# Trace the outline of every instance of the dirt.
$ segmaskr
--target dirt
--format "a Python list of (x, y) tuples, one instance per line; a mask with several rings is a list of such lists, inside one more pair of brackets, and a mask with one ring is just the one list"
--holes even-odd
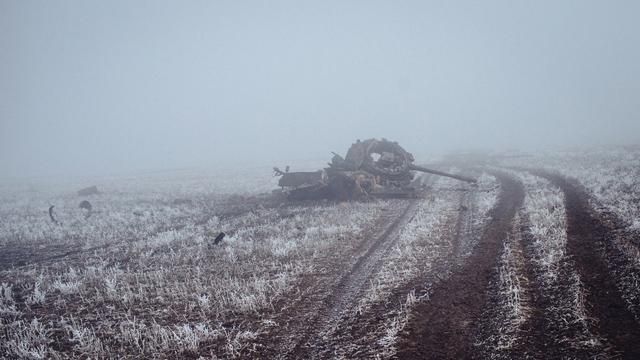
[(517, 181), (502, 172), (494, 172), (502, 187), (496, 207), (492, 211), (490, 221), (478, 245), (462, 267), (455, 269), (449, 278), (435, 286), (428, 301), (421, 302), (413, 310), (413, 315), (403, 332), (398, 345), (399, 350), (397, 359), (458, 358), (468, 358), (473, 352), (472, 329), (478, 322), (487, 299), (487, 288), (490, 280), (494, 274), (503, 239), (507, 236), (512, 226), (512, 221), (517, 210), (522, 204), (524, 196), (522, 185)]
[[(513, 227), (508, 239), (504, 242), (508, 244), (512, 255), (499, 265), (510, 266), (518, 282), (520, 303), (531, 320), (521, 326), (514, 326), (514, 318), (504, 293), (505, 289), (498, 276), (494, 276), (488, 287), (488, 296), (489, 300), (483, 311), (482, 317), (474, 331), (474, 338), (477, 346), (474, 358), (510, 359), (517, 358), (545, 358), (544, 353), (536, 352), (540, 348), (533, 346), (526, 335), (522, 340), (523, 334), (527, 334), (538, 328), (542, 328), (540, 321), (544, 319), (542, 307), (537, 306), (536, 294), (540, 294), (541, 290), (536, 282), (536, 276), (532, 262), (525, 257), (532, 255), (523, 245), (527, 240), (525, 236), (528, 221), (521, 210), (514, 219)], [(514, 282), (514, 278), (509, 278)]]
[[(436, 246), (431, 251), (434, 258), (422, 259), (429, 262), (429, 266), (419, 269), (416, 277), (401, 280), (387, 297), (371, 306), (366, 312), (341, 319), (337, 332), (341, 333), (343, 343), (338, 354), (342, 357), (352, 359), (380, 357), (384, 349), (379, 342), (388, 329), (390, 318), (402, 318), (407, 297), (410, 293), (418, 298), (426, 297), (431, 293), (433, 285), (446, 278), (457, 264), (457, 260), (462, 261), (463, 250), (471, 247), (474, 241), (473, 222), (477, 220), (471, 206), (470, 201), (472, 191), (466, 190), (457, 200), (456, 205), (458, 212), (450, 217), (440, 235)], [(461, 210), (466, 205), (470, 206), (465, 210)]]
[(333, 291), (332, 295), (325, 300), (326, 307), (320, 313), (318, 318), (305, 338), (297, 345), (292, 354), (291, 358), (325, 358), (336, 352), (335, 348), (342, 344), (340, 331), (342, 319), (353, 313), (363, 290), (380, 267), (382, 258), (396, 242), (400, 230), (410, 221), (416, 210), (417, 200), (407, 201), (407, 207), (392, 221), (367, 250), (355, 263), (351, 269), (342, 278)]
[[(522, 250), (525, 255), (522, 260), (522, 275), (525, 285), (525, 293), (530, 297), (528, 305), (528, 319), (521, 327), (519, 337), (513, 347), (505, 351), (506, 358), (588, 358), (600, 355), (606, 359), (613, 355), (606, 344), (597, 343), (589, 343), (590, 340), (599, 338), (597, 334), (591, 334), (590, 327), (595, 321), (587, 321), (584, 325), (577, 322), (575, 318), (569, 316), (566, 311), (574, 307), (572, 287), (574, 286), (575, 263), (570, 256), (556, 267), (557, 277), (552, 286), (544, 286), (545, 270), (535, 264), (535, 251), (533, 245), (535, 240), (529, 231), (530, 223), (524, 218), (518, 233), (522, 238)], [(495, 332), (495, 327), (491, 330)]]
[(602, 347), (589, 349), (580, 349), (568, 341), (561, 341), (561, 339), (571, 339), (580, 340), (580, 326), (569, 326), (559, 319), (563, 318), (563, 309), (572, 307), (570, 296), (570, 289), (572, 285), (571, 276), (575, 267), (574, 261), (569, 260), (564, 262), (557, 268), (558, 277), (553, 289), (545, 288), (542, 279), (541, 269), (535, 267), (532, 260), (534, 258), (532, 244), (534, 240), (527, 230), (523, 228), (523, 236), (525, 240), (527, 257), (525, 261), (527, 268), (527, 276), (533, 296), (531, 318), (529, 322), (523, 326), (523, 331), (527, 335), (513, 353), (534, 356), (574, 357), (587, 357), (597, 351), (605, 351)]
[(298, 297), (277, 305), (279, 315), (271, 320), (279, 325), (280, 331), (273, 331), (266, 335), (268, 345), (259, 351), (260, 357), (295, 358), (312, 358), (331, 350), (332, 345), (340, 341), (331, 338), (331, 329), (333, 325), (339, 323), (341, 315), (351, 310), (357, 303), (359, 293), (379, 266), (379, 259), (392, 245), (400, 228), (409, 221), (415, 210), (417, 199), (392, 201), (389, 207), (377, 222), (373, 228), (368, 230), (361, 242), (354, 247), (353, 251), (342, 258), (330, 258), (318, 261), (325, 270), (324, 276), (307, 276), (300, 282)]
[[(260, 329), (252, 347), (243, 350), (241, 358), (317, 359), (322, 358), (371, 358), (377, 355), (376, 337), (389, 314), (397, 313), (411, 290), (422, 298), (410, 310), (408, 322), (398, 336), (396, 359), (522, 358), (592, 358), (600, 356), (633, 359), (640, 359), (640, 326), (636, 309), (640, 310), (640, 304), (629, 304), (621, 292), (619, 283), (624, 271), (634, 271), (633, 276), (640, 278), (638, 271), (611, 241), (619, 232), (619, 222), (595, 211), (585, 190), (578, 184), (557, 174), (538, 170), (533, 173), (547, 179), (564, 192), (567, 217), (567, 260), (558, 267), (559, 279), (553, 290), (545, 289), (533, 260), (532, 237), (528, 236), (527, 219), (518, 220), (525, 194), (522, 184), (510, 174), (492, 170), (500, 185), (498, 201), (489, 214), (490, 218), (479, 234), (472, 234), (476, 220), (469, 210), (472, 206), (468, 188), (460, 188), (459, 213), (447, 222), (448, 233), (441, 236), (451, 236), (450, 248), (433, 249), (437, 257), (430, 271), (396, 286), (384, 300), (373, 304), (366, 314), (356, 312), (359, 301), (370, 282), (374, 281), (385, 260), (385, 256), (397, 242), (401, 229), (412, 220), (420, 199), (391, 199), (387, 208), (373, 226), (360, 235), (344, 240), (351, 242), (347, 247), (317, 255), (313, 270), (298, 281), (294, 291), (283, 296), (267, 310), (224, 324), (228, 329), (250, 323)], [(514, 346), (501, 352), (483, 351), (482, 342), (491, 342), (501, 324), (499, 301), (503, 300), (496, 286), (498, 263), (505, 241), (511, 235), (513, 245), (522, 255), (520, 271), (525, 284), (529, 310), (528, 319), (521, 327)], [(582, 334), (576, 324), (561, 324), (562, 309), (572, 305), (567, 296), (572, 273), (577, 273), (585, 289), (587, 309), (594, 334), (603, 343), (587, 348), (578, 348), (563, 340), (579, 338)], [(76, 256), (103, 249), (107, 245), (94, 248), (30, 248), (15, 246), (0, 249), (0, 269), (72, 259)], [(288, 207), (259, 199), (241, 199), (231, 200), (224, 213), (206, 213), (199, 224), (204, 224), (213, 216), (235, 216), (259, 207), (279, 207), (285, 217)], [(200, 354), (218, 353), (225, 345), (216, 340), (200, 345)], [(64, 342), (64, 334), (54, 334), (60, 349), (71, 345)], [(17, 298), (23, 294), (16, 289)]]
[[(325, 358), (345, 355), (344, 348), (352, 347), (346, 358), (370, 358), (372, 354), (361, 341), (383, 321), (381, 317), (411, 289), (421, 292), (428, 291), (430, 296), (412, 309), (410, 319), (400, 336), (395, 357), (399, 359), (502, 358), (638, 358), (640, 354), (640, 328), (630, 308), (634, 306), (624, 302), (616, 283), (621, 268), (631, 268), (624, 263), (622, 255), (610, 242), (619, 225), (610, 219), (602, 219), (590, 205), (588, 195), (579, 185), (557, 175), (540, 171), (535, 174), (547, 178), (565, 193), (568, 227), (567, 260), (560, 264), (558, 280), (552, 289), (545, 288), (533, 262), (532, 238), (528, 233), (526, 218), (516, 224), (513, 219), (523, 204), (524, 190), (521, 183), (505, 173), (494, 172), (502, 187), (499, 200), (491, 214), (491, 219), (477, 245), (472, 247), (463, 240), (466, 235), (469, 218), (461, 217), (453, 227), (458, 235), (452, 255), (458, 265), (447, 278), (417, 281), (395, 289), (385, 302), (375, 305), (375, 315), (348, 319), (340, 315), (357, 300), (360, 279), (345, 277), (343, 282), (356, 286), (336, 287), (328, 298), (327, 306), (316, 322), (310, 323), (313, 329), (287, 358)], [(528, 319), (519, 330), (512, 347), (501, 352), (482, 352), (479, 345), (482, 336), (489, 338), (496, 335), (498, 310), (494, 303), (501, 300), (493, 287), (497, 277), (497, 262), (501, 253), (503, 240), (514, 235), (520, 236), (514, 245), (523, 254), (521, 268), (528, 304)], [(564, 314), (562, 309), (571, 308), (573, 299), (568, 296), (569, 290), (573, 284), (571, 274), (577, 271), (585, 290), (589, 329), (585, 334), (584, 325), (563, 323)], [(366, 256), (359, 261), (373, 264)], [(590, 336), (598, 341), (587, 345)]]
[(579, 185), (559, 175), (538, 170), (536, 174), (545, 177), (565, 192), (568, 226), (567, 232), (568, 238), (568, 250), (575, 262), (578, 272), (587, 292), (587, 301), (591, 315), (596, 319), (597, 326), (596, 330), (612, 347), (613, 352), (619, 354), (622, 358), (635, 359), (640, 358), (640, 326), (627, 307), (618, 288), (613, 274), (607, 262), (618, 258), (611, 242), (613, 230), (597, 216), (589, 204), (589, 197)]
[[(336, 261), (332, 266), (347, 269), (338, 274), (333, 282), (313, 276), (307, 277), (299, 289), (306, 294), (300, 297), (298, 303), (287, 307), (286, 311), (280, 311), (286, 316), (277, 322), (286, 324), (281, 332), (269, 332), (270, 340), (274, 346), (260, 352), (261, 356), (296, 359), (309, 358), (370, 358), (376, 355), (380, 348), (375, 339), (388, 315), (398, 311), (411, 290), (419, 295), (426, 292), (432, 283), (438, 281), (438, 275), (449, 270), (453, 265), (448, 256), (446, 245), (434, 251), (441, 252), (433, 266), (433, 279), (416, 279), (397, 286), (387, 298), (375, 304), (366, 313), (360, 313), (356, 310), (359, 300), (370, 283), (374, 281), (385, 260), (386, 255), (398, 240), (400, 230), (412, 220), (421, 199), (410, 200), (393, 200), (393, 204), (350, 255), (352, 261)], [(465, 232), (472, 221), (470, 211), (464, 217), (459, 213), (452, 217), (453, 222), (446, 228)], [(468, 189), (460, 188), (458, 208), (468, 204)], [(432, 176), (425, 176), (423, 180), (427, 186), (436, 179)], [(453, 248), (457, 249), (462, 247), (454, 244)], [(457, 238), (454, 233), (450, 238)]]

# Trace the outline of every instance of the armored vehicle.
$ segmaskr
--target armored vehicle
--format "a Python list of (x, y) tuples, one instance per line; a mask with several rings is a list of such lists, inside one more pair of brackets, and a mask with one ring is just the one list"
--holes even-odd
[(313, 172), (289, 172), (288, 168), (284, 171), (274, 167), (275, 176), (280, 176), (279, 185), (289, 198), (298, 200), (327, 198), (329, 199), (346, 200), (370, 197), (411, 197), (416, 195), (416, 187), (413, 182), (416, 171), (449, 177), (471, 183), (476, 183), (474, 179), (430, 169), (413, 164), (414, 157), (397, 143), (384, 139), (370, 139), (353, 143), (344, 158), (335, 153), (327, 168)]

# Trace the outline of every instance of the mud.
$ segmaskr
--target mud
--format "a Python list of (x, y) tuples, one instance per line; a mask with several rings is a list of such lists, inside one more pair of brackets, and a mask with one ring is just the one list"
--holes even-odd
[(336, 332), (337, 325), (341, 323), (341, 318), (347, 316), (357, 306), (359, 295), (380, 266), (380, 260), (395, 242), (401, 228), (408, 223), (415, 212), (418, 201), (414, 199), (406, 202), (406, 206), (399, 215), (390, 214), (386, 221), (395, 218), (375, 240), (372, 244), (341, 279), (328, 298), (323, 301), (325, 305), (303, 339), (293, 350), (288, 357), (293, 358), (323, 358), (333, 353), (335, 347), (340, 343), (340, 337)]
[[(404, 305), (409, 294), (418, 298), (429, 295), (433, 284), (447, 277), (455, 263), (455, 257), (454, 253), (460, 246), (461, 237), (456, 231), (472, 223), (473, 213), (470, 208), (469, 211), (456, 211), (449, 216), (447, 224), (440, 234), (437, 245), (433, 247), (428, 257), (420, 259), (430, 264), (418, 270), (418, 276), (413, 278), (406, 278), (399, 280), (390, 294), (361, 312), (353, 309), (360, 299), (355, 298), (350, 306), (350, 311), (346, 311), (338, 318), (332, 321), (328, 331), (322, 334), (323, 339), (322, 344), (314, 354), (319, 358), (367, 359), (388, 356), (389, 348), (385, 347), (381, 341), (387, 335), (391, 325), (390, 320), (395, 318), (397, 320), (404, 317)], [(458, 209), (464, 204), (469, 203), (471, 191), (458, 193), (452, 208)], [(358, 292), (359, 298), (368, 284), (374, 282), (378, 274), (375, 270), (368, 278), (367, 283), (362, 283)], [(394, 245), (398, 234), (392, 234), (393, 239), (388, 240), (388, 248)], [(377, 259), (376, 268), (383, 266), (385, 259)]]
[[(476, 203), (468, 188), (438, 189), (438, 191), (457, 191), (460, 211), (453, 211), (442, 234), (442, 242), (432, 250), (436, 258), (428, 271), (421, 268), (420, 278), (404, 279), (383, 299), (361, 314), (356, 311), (360, 299), (385, 262), (385, 256), (397, 242), (399, 233), (416, 212), (417, 199), (390, 200), (387, 208), (371, 228), (344, 240), (339, 249), (336, 245), (314, 258), (313, 271), (298, 280), (292, 292), (284, 295), (267, 310), (230, 321), (223, 326), (256, 329), (257, 338), (239, 354), (241, 358), (320, 359), (329, 358), (375, 358), (380, 347), (378, 343), (381, 328), (390, 317), (399, 312), (408, 294), (413, 291), (420, 300), (410, 311), (409, 322), (398, 336), (396, 359), (529, 358), (640, 358), (640, 305), (625, 293), (637, 296), (637, 288), (625, 288), (624, 279), (640, 279), (640, 271), (613, 242), (621, 234), (619, 221), (595, 211), (585, 190), (578, 184), (559, 175), (542, 171), (533, 172), (549, 180), (564, 192), (568, 224), (567, 260), (558, 267), (559, 279), (551, 289), (543, 284), (541, 270), (535, 263), (527, 219), (520, 211), (525, 195), (522, 183), (505, 173), (493, 171), (500, 184), (499, 198), (486, 225), (478, 225), (473, 210)], [(527, 320), (516, 331), (512, 348), (495, 350), (495, 338), (499, 328), (509, 320), (502, 317), (500, 303), (505, 300), (496, 285), (500, 255), (506, 238), (520, 254), (518, 271), (523, 280), (528, 309)], [(0, 269), (66, 261), (95, 252), (119, 251), (115, 244), (92, 247), (30, 247), (12, 245), (0, 249)], [(574, 346), (581, 341), (588, 341), (580, 325), (563, 323), (566, 318), (563, 310), (572, 305), (567, 294), (576, 273), (585, 288), (589, 329), (602, 343), (585, 347)], [(278, 207), (283, 217), (287, 216), (287, 206), (313, 204), (318, 202), (303, 202), (285, 205), (273, 199), (241, 198), (230, 200), (223, 210), (205, 213), (197, 224), (205, 224), (212, 216), (231, 217), (262, 207)], [(199, 354), (223, 353), (224, 342), (215, 339), (201, 344)], [(64, 334), (53, 334), (61, 350), (72, 345), (63, 342)], [(17, 288), (15, 297), (23, 298), (22, 292)], [(425, 177), (424, 186), (430, 188), (429, 178)], [(628, 246), (638, 246), (630, 237)], [(46, 318), (37, 307), (33, 311)], [(121, 263), (129, 266), (127, 258)]]
[(356, 305), (360, 290), (379, 266), (378, 259), (392, 244), (395, 239), (394, 235), (411, 217), (414, 212), (417, 199), (411, 200), (391, 200), (387, 208), (372, 228), (366, 230), (360, 239), (344, 239), (354, 244), (351, 251), (339, 254), (328, 252), (320, 255), (316, 262), (319, 267), (318, 272), (305, 277), (298, 283), (296, 294), (289, 294), (287, 299), (274, 304), (274, 316), (268, 319), (277, 326), (264, 333), (256, 342), (262, 346), (246, 357), (292, 359), (318, 357), (320, 353), (325, 353), (334, 341), (320, 338), (328, 333), (332, 324), (339, 323), (341, 315)]
[(399, 350), (397, 359), (460, 358), (469, 358), (473, 351), (472, 329), (477, 326), (483, 309), (488, 299), (487, 288), (490, 280), (494, 274), (502, 243), (512, 227), (512, 221), (517, 210), (522, 204), (524, 197), (524, 190), (519, 182), (500, 171), (493, 174), (500, 181), (501, 189), (497, 205), (491, 212), (491, 220), (478, 244), (463, 266), (454, 270), (449, 278), (434, 286), (430, 299), (419, 304), (413, 310), (413, 315), (403, 332), (398, 345)]
[(611, 242), (613, 230), (600, 220), (589, 205), (588, 196), (582, 188), (576, 183), (556, 174), (537, 170), (536, 175), (543, 176), (565, 192), (568, 226), (567, 232), (568, 238), (567, 248), (576, 263), (576, 267), (587, 293), (588, 309), (593, 317), (597, 319), (597, 326), (596, 330), (613, 348), (613, 352), (619, 354), (622, 358), (635, 359), (640, 358), (640, 326), (626, 305), (619, 290), (616, 286), (616, 282), (607, 262), (609, 257), (614, 256), (616, 252)]

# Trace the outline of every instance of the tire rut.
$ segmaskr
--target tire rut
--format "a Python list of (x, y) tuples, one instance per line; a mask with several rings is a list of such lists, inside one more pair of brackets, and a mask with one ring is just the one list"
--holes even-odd
[(419, 199), (412, 199), (390, 223), (378, 237), (373, 241), (368, 249), (361, 255), (348, 272), (343, 275), (337, 284), (332, 290), (330, 296), (323, 301), (323, 305), (313, 323), (306, 326), (307, 331), (295, 347), (285, 358), (322, 358), (332, 353), (334, 347), (340, 343), (340, 338), (334, 338), (334, 331), (341, 322), (341, 318), (354, 309), (358, 302), (357, 300), (361, 293), (380, 267), (382, 258), (397, 240), (399, 232), (414, 216)]
[(529, 291), (532, 296), (529, 320), (522, 327), (521, 332), (526, 335), (519, 339), (518, 344), (512, 350), (510, 357), (553, 358), (583, 358), (598, 357), (609, 358), (610, 354), (607, 348), (601, 344), (591, 331), (592, 323), (591, 319), (584, 319), (577, 317), (571, 310), (575, 308), (576, 287), (579, 287), (574, 261), (569, 257), (559, 264), (555, 270), (557, 277), (552, 284), (546, 284), (543, 278), (546, 272), (535, 263), (536, 252), (533, 246), (535, 240), (529, 229), (530, 224), (527, 219), (521, 232), (524, 239), (524, 247), (526, 255), (525, 264), (525, 274), (530, 285)]
[(535, 282), (534, 265), (531, 260), (530, 253), (525, 245), (527, 220), (522, 210), (516, 214), (511, 234), (504, 242), (504, 249), (501, 253), (498, 274), (489, 284), (489, 301), (483, 312), (483, 316), (475, 332), (474, 337), (478, 347), (474, 357), (480, 358), (503, 359), (536, 358), (545, 358), (539, 352), (532, 356), (531, 352), (540, 348), (527, 344), (522, 351), (523, 334), (528, 334), (543, 316), (534, 305), (536, 300), (534, 295), (540, 292)]
[[(460, 243), (464, 240), (471, 240), (475, 237), (473, 232), (474, 208), (471, 195), (473, 190), (463, 192), (454, 202), (457, 212), (447, 220), (446, 230), (455, 230), (442, 233), (437, 248), (433, 250), (432, 254), (438, 254), (431, 259), (421, 259), (428, 261), (427, 271), (418, 276), (405, 278), (399, 281), (389, 294), (361, 312), (353, 311), (340, 318), (331, 335), (333, 344), (319, 357), (326, 358), (366, 359), (377, 358), (385, 358), (395, 351), (388, 347), (389, 343), (384, 344), (388, 339), (392, 319), (398, 320), (402, 316), (408, 296), (427, 296), (431, 291), (432, 285), (447, 277), (456, 262), (451, 260), (462, 257), (459, 250), (470, 245)], [(379, 260), (379, 268), (383, 267), (388, 259), (385, 256)], [(377, 272), (371, 275), (371, 279), (381, 275)], [(466, 210), (459, 210), (468, 206)]]
[(412, 311), (412, 316), (399, 340), (397, 358), (402, 359), (452, 358), (469, 358), (473, 351), (473, 328), (477, 326), (488, 298), (487, 291), (490, 279), (494, 276), (503, 241), (512, 229), (512, 222), (517, 211), (522, 205), (524, 198), (524, 190), (521, 183), (503, 172), (491, 171), (500, 183), (501, 191), (496, 205), (490, 214), (492, 218), (486, 227), (483, 235), (471, 254), (460, 268), (454, 270), (449, 278), (434, 286), (430, 299), (417, 305)]
[(575, 261), (577, 270), (584, 285), (587, 295), (587, 301), (591, 315), (597, 319), (597, 326), (596, 331), (612, 345), (615, 352), (619, 352), (623, 358), (636, 359), (640, 356), (640, 326), (627, 306), (616, 284), (615, 279), (609, 268), (606, 257), (616, 252), (611, 242), (611, 229), (595, 216), (588, 200), (588, 195), (577, 185), (563, 176), (541, 170), (533, 173), (549, 180), (564, 192), (568, 226), (567, 233), (567, 248), (569, 253)]

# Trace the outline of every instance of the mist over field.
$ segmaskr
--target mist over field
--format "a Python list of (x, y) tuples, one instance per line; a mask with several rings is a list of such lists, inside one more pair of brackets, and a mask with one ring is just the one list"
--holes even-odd
[(144, 170), (200, 166), (208, 168), (282, 164), (288, 160), (329, 159), (331, 150), (343, 154), (356, 138), (384, 137), (395, 140), (418, 156), (467, 149), (512, 149), (533, 150), (613, 144), (635, 144), (640, 140), (640, 49), (638, 45), (640, 3), (636, 1), (495, 1), (473, 2), (419, 1), (315, 1), (188, 1), (1, 1), (0, 11), (0, 178), (58, 175), (113, 174)]
[(522, 359), (640, 359), (640, 1), (334, 1), (0, 0), (0, 358), (19, 359)]

